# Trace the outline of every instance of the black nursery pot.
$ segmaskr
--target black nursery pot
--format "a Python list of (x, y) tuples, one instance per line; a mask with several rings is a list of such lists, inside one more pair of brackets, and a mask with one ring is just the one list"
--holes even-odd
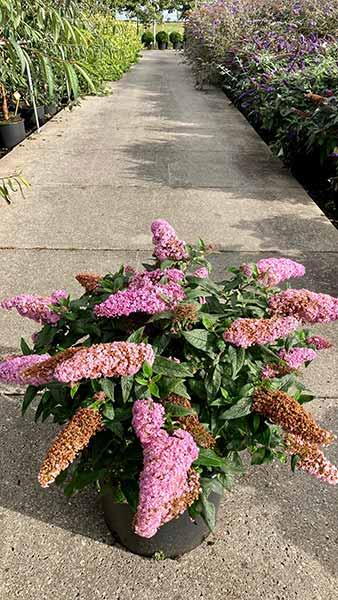
[[(161, 553), (163, 557), (172, 558), (178, 557), (190, 551), (200, 545), (209, 535), (210, 531), (203, 518), (199, 516), (193, 522), (187, 511), (177, 518), (161, 526), (157, 533), (151, 538), (144, 538), (135, 534), (132, 527), (134, 514), (128, 504), (115, 503), (111, 492), (107, 489), (102, 496), (102, 503), (105, 521), (113, 536), (117, 538), (127, 549), (136, 554), (144, 556), (152, 556), (156, 553)], [(215, 506), (217, 512), (219, 507), (221, 496), (215, 493), (211, 493), (209, 499)]]
[[(37, 112), (39, 123), (40, 126), (44, 124), (45, 122), (45, 109), (44, 105), (40, 105), (42, 106), (37, 106)], [(34, 110), (33, 109), (30, 120), (30, 125), (35, 128), (36, 127), (36, 123)]]
[(165, 42), (158, 42), (158, 46), (159, 50), (163, 50), (167, 48), (167, 43)]
[(26, 135), (25, 130), (24, 121), (21, 119), (14, 121), (4, 121), (0, 122), (0, 135), (1, 145), (6, 148), (10, 149), (20, 143), (24, 140)]
[(51, 117), (55, 115), (57, 111), (57, 106), (55, 103), (52, 103), (45, 105), (44, 110), (45, 115), (49, 116)]

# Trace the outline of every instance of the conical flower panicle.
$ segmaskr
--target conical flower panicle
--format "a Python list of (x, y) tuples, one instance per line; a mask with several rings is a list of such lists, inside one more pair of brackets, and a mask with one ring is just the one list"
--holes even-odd
[(42, 385), (51, 382), (55, 380), (55, 370), (58, 365), (72, 357), (84, 347), (78, 347), (76, 348), (69, 348), (64, 351), (58, 353), (51, 357), (28, 368), (23, 372), (23, 376), (29, 380), (35, 381), (37, 385)]
[(289, 454), (298, 455), (299, 459), (296, 464), (297, 468), (315, 477), (320, 480), (333, 485), (338, 485), (338, 468), (329, 461), (324, 455), (322, 451), (317, 444), (306, 442), (298, 436), (290, 434), (286, 436), (286, 446)]
[(60, 432), (49, 449), (40, 469), (38, 478), (39, 482), (42, 487), (47, 487), (54, 482), (57, 476), (71, 464), (82, 450), (87, 447), (92, 437), (103, 428), (103, 422), (100, 413), (92, 408), (88, 407), (79, 409), (68, 423)]
[(162, 405), (155, 403), (149, 398), (136, 400), (133, 406), (132, 426), (143, 447), (143, 468), (139, 480), (139, 502), (135, 519), (135, 532), (142, 537), (152, 537), (161, 525), (185, 511), (189, 502), (193, 503), (197, 493), (197, 478), (190, 475), (189, 481), (188, 473), (194, 460), (196, 460), (199, 451), (191, 435), (186, 431), (179, 429), (171, 435), (163, 428), (164, 422), (164, 409)]
[(300, 324), (298, 320), (291, 316), (286, 317), (265, 319), (247, 318), (237, 318), (224, 333), (223, 336), (224, 340), (238, 347), (246, 348), (255, 345), (263, 345), (271, 343), (280, 338), (285, 338), (299, 327)]
[(166, 221), (162, 219), (158, 219), (153, 222), (151, 226), (151, 230), (153, 235), (154, 252), (154, 256), (161, 261), (168, 260), (166, 259), (177, 261), (183, 260), (188, 257), (185, 242), (178, 239), (176, 232), (172, 226)]
[(138, 372), (142, 366), (144, 362), (153, 363), (154, 359), (154, 352), (151, 345), (143, 343), (122, 342), (95, 344), (89, 347), (83, 348), (73, 356), (59, 363), (55, 370), (54, 374), (56, 380), (65, 383), (77, 382), (83, 379), (97, 379), (103, 377), (130, 376)]
[(86, 292), (91, 293), (95, 292), (99, 286), (99, 285), (102, 280), (102, 276), (98, 274), (93, 273), (89, 273), (83, 272), (85, 273), (80, 273), (76, 275), (76, 279), (80, 284), (81, 286), (85, 288)]
[(292, 316), (305, 323), (310, 323), (331, 322), (338, 319), (338, 299), (327, 294), (317, 293), (304, 289), (288, 289), (271, 297), (268, 302), (271, 314), (281, 317)]
[(307, 413), (301, 404), (298, 403), (294, 398), (279, 390), (274, 390), (263, 388), (259, 388), (254, 392), (252, 410), (257, 413), (264, 415), (273, 423), (280, 426), (286, 432), (300, 436), (303, 440), (307, 440), (311, 443), (324, 444), (328, 444), (332, 442), (334, 438), (332, 433), (320, 427), (315, 421), (311, 414)]
[(25, 355), (19, 356), (15, 355), (6, 357), (0, 364), (0, 382), (11, 384), (26, 385), (39, 385), (40, 381), (38, 377), (34, 376), (27, 376), (26, 371), (35, 366), (44, 362), (50, 358), (49, 354), (38, 355), (37, 353), (32, 355)]
[(67, 298), (68, 294), (65, 290), (57, 290), (47, 297), (28, 294), (24, 294), (0, 301), (0, 307), (7, 310), (16, 309), (21, 316), (26, 317), (42, 324), (48, 324), (55, 325), (60, 319), (60, 315), (53, 311), (50, 307), (50, 305), (57, 304), (63, 299)]

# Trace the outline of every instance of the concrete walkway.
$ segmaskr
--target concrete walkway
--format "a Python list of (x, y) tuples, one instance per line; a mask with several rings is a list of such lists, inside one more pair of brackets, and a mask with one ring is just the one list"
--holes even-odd
[[(0, 176), (21, 169), (32, 186), (24, 201), (15, 196), (11, 207), (0, 205), (0, 247), (1, 297), (21, 292), (46, 293), (63, 286), (72, 292), (80, 291), (72, 276), (82, 269), (104, 272), (125, 261), (137, 265), (151, 253), (150, 222), (158, 216), (170, 220), (181, 237), (191, 242), (199, 237), (219, 245), (221, 253), (214, 256), (215, 278), (223, 274), (225, 266), (280, 253), (303, 261), (307, 268), (307, 277), (297, 285), (337, 294), (338, 233), (281, 164), (219, 90), (195, 91), (189, 69), (174, 52), (149, 52), (120, 82), (114, 84), (112, 96), (86, 99), (75, 111), (62, 113), (0, 162)], [(19, 418), (18, 397), (2, 385), (0, 449), (1, 456), (0, 517), (2, 522), (0, 598), (38, 600), (132, 600), (224, 599), (235, 600), (334, 600), (337, 596), (337, 491), (300, 475), (293, 476), (283, 467), (252, 469), (223, 504), (218, 530), (204, 545), (178, 561), (153, 562), (130, 554), (112, 543), (91, 491), (69, 501), (56, 490), (40, 491), (35, 479), (40, 461), (53, 434), (53, 425), (35, 426), (30, 417)], [(318, 395), (315, 411), (322, 422), (338, 433), (337, 413), (336, 352), (326, 352), (311, 367), (305, 379)], [(29, 335), (36, 328), (11, 313), (0, 313), (0, 352), (15, 350), (20, 334)], [(319, 329), (338, 339), (337, 328), (330, 325)], [(332, 448), (330, 457), (338, 459), (337, 448)]]

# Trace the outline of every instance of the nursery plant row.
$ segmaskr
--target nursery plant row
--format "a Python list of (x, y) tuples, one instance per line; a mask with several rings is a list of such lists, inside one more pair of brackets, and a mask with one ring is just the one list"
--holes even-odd
[(34, 0), (30, 3), (24, 3), (20, 0), (0, 0), (0, 93), (1, 103), (0, 126), (0, 147), (10, 148), (19, 143), (32, 128), (44, 122), (46, 116), (55, 114), (60, 106), (75, 103), (81, 95), (105, 92), (105, 82), (118, 79), (137, 59), (141, 45), (136, 29), (132, 23), (116, 21), (103, 7), (101, 3), (91, 3), (90, 10), (86, 8), (86, 3), (70, 2), (57, 4), (51, 0)]
[(338, 25), (338, 0), (286, 0), (279, 4), (272, 0), (227, 0), (202, 5), (190, 14), (186, 21), (187, 55), (193, 67), (200, 88), (207, 82), (220, 84), (228, 96), (245, 115), (278, 156), (282, 158), (315, 199), (337, 225), (338, 215), (338, 50), (337, 35)]

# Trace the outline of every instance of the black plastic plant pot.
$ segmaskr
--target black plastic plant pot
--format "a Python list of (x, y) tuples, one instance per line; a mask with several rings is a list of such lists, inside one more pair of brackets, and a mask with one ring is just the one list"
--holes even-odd
[(158, 42), (158, 48), (159, 50), (163, 50), (166, 49), (166, 43), (164, 42)]
[[(40, 126), (44, 124), (45, 122), (45, 109), (44, 105), (40, 105), (42, 106), (37, 106), (37, 114)], [(30, 121), (29, 123), (30, 127), (34, 128), (37, 126), (35, 117), (35, 113), (33, 109), (30, 115)]]
[(45, 115), (51, 117), (55, 115), (57, 111), (57, 106), (55, 103), (51, 103), (46, 105), (45, 104), (44, 111)]
[(14, 121), (0, 121), (0, 135), (1, 145), (6, 148), (10, 149), (20, 143), (25, 139), (26, 135), (24, 123), (23, 119), (19, 119)]
[[(144, 556), (153, 556), (157, 553), (164, 558), (176, 558), (190, 551), (200, 545), (209, 535), (210, 531), (202, 517), (198, 516), (196, 520), (192, 520), (187, 511), (177, 518), (161, 526), (157, 533), (151, 538), (147, 538), (141, 537), (134, 533), (133, 528), (134, 513), (127, 503), (115, 503), (111, 492), (107, 489), (102, 496), (102, 501), (104, 516), (107, 525), (114, 537), (118, 539), (121, 544), (133, 553)], [(209, 499), (215, 506), (217, 512), (222, 497), (217, 494), (211, 492)]]

